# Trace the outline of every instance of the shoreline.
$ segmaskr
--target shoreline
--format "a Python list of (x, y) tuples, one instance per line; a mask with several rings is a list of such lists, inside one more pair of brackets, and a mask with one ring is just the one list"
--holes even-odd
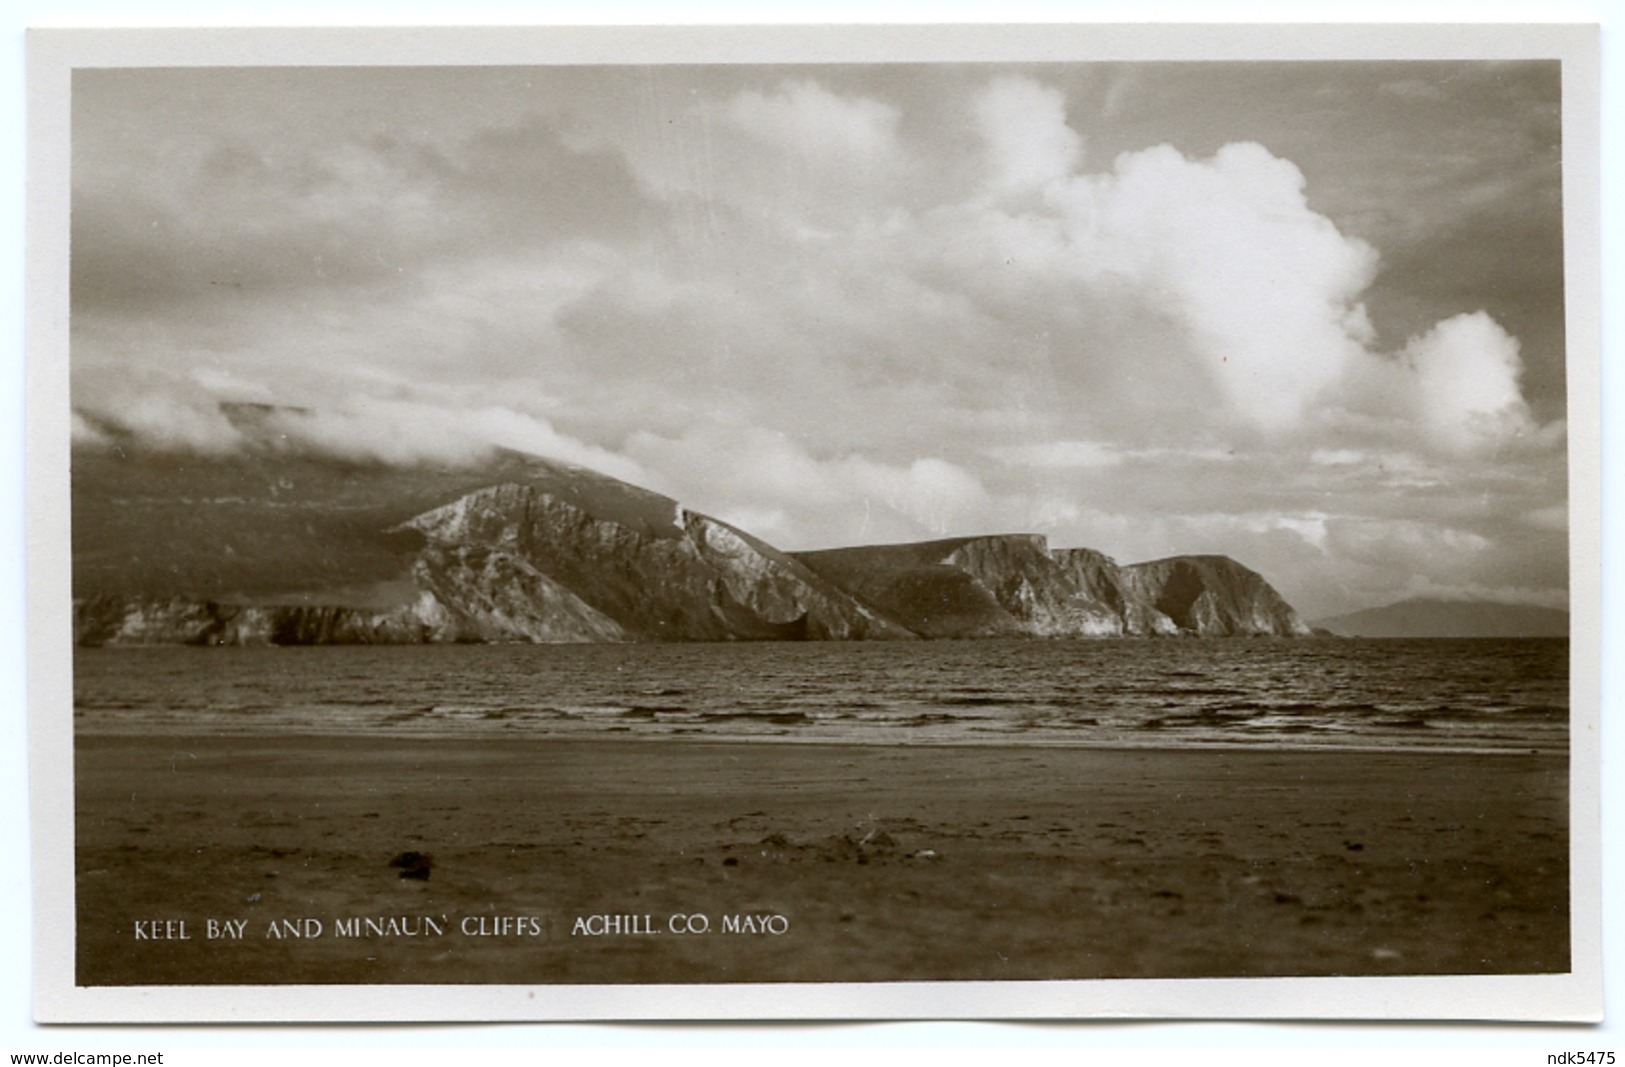
[[(80, 984), (605, 983), (954, 980), (1365, 974), (1544, 973), (1568, 968), (1567, 756), (1560, 754), (1005, 745), (743, 744), (731, 741), (629, 737), (499, 738), (81, 735), (75, 742)], [(429, 915), (447, 919), (444, 935), (335, 938), (335, 922)], [(244, 939), (138, 939), (135, 921), (245, 922)], [(265, 926), (315, 918), (327, 936), (297, 941), (267, 936)], [(654, 931), (594, 933), (598, 916), (635, 916)], [(707, 934), (677, 937), (667, 925), (678, 915), (706, 915)], [(389, 863), (409, 852), (433, 857), (421, 881)], [(757, 916), (783, 930), (723, 930), (728, 917)]]

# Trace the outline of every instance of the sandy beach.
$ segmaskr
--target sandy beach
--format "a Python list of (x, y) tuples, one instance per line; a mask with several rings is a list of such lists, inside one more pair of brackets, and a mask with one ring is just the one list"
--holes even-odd
[(642, 739), (479, 741), (364, 737), (83, 736), (75, 745), (79, 985), (202, 983), (669, 983), (1565, 972), (1569, 968), (1567, 760), (1544, 755), (765, 744)]

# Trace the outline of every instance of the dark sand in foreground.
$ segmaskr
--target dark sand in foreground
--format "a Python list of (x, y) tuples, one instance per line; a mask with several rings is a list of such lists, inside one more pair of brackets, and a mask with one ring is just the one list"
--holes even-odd
[[(1569, 969), (1566, 760), (1538, 755), (840, 746), (636, 740), (452, 740), (81, 736), (76, 745), (80, 985), (200, 983), (654, 983), (1565, 972)], [(636, 916), (659, 933), (573, 934), (579, 917), (598, 930), (600, 915)], [(725, 932), (726, 916), (782, 916), (784, 933)], [(390, 859), (411, 850), (432, 856), (428, 879), (403, 878)], [(711, 932), (681, 936), (668, 928), (674, 915), (705, 915)], [(206, 938), (208, 919), (246, 921), (243, 939)], [(370, 918), (383, 935), (337, 937), (338, 921)], [(267, 937), (287, 919), (322, 937)]]

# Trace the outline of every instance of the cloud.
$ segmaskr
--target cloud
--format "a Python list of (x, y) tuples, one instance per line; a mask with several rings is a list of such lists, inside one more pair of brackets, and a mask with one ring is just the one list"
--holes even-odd
[(618, 157), (645, 195), (663, 206), (671, 233), (685, 241), (715, 248), (751, 240), (757, 231), (803, 239), (829, 238), (861, 219), (873, 220), (876, 207), (887, 202), (899, 183), (904, 160), (896, 135), (901, 113), (896, 106), (861, 95), (835, 93), (813, 78), (781, 79), (772, 89), (744, 88), (720, 95), (698, 91), (680, 92), (654, 105), (658, 124), (651, 129), (645, 120), (577, 127), (571, 141)]
[(1071, 175), (1083, 154), (1084, 140), (1066, 124), (1064, 95), (1027, 78), (1007, 77), (995, 79), (978, 95), (974, 107), (976, 125), (986, 143), (991, 185), (999, 192), (1017, 194), (1037, 191), (1048, 183)]
[(1368, 245), (1340, 234), (1332, 223), (1307, 207), (1301, 171), (1256, 144), (1225, 145), (1210, 161), (1191, 161), (1162, 147), (1119, 159), (1098, 230), (1107, 236), (1121, 269), (1142, 285), (1163, 291), (1187, 329), (1201, 368), (1231, 408), (1249, 422), (1269, 432), (1299, 425), (1370, 334), (1358, 298), (1375, 273), (1376, 254)]
[(263, 423), (263, 433), (286, 449), (397, 466), (428, 462), (468, 466), (490, 458), (495, 448), (513, 450), (588, 468), (640, 485), (653, 481), (650, 472), (627, 458), (561, 434), (547, 420), (498, 406), (459, 410), (416, 402), (363, 399), (312, 410), (275, 409), (268, 414)]
[[(954, 452), (1037, 456), (1056, 441), (1113, 440), (1116, 448), (1208, 444), (1256, 435), (1276, 443), (1338, 423), (1382, 422), (1397, 406), (1415, 412), (1422, 444), (1460, 450), (1498, 424), (1504, 433), (1532, 433), (1526, 406), (1486, 409), (1488, 382), (1517, 385), (1504, 331), (1488, 320), (1442, 323), (1398, 355), (1378, 352), (1362, 296), (1377, 271), (1377, 254), (1308, 206), (1303, 172), (1256, 143), (1227, 144), (1208, 159), (1191, 159), (1167, 144), (1120, 155), (1105, 172), (1089, 173), (1061, 91), (1028, 77), (995, 77), (967, 100), (960, 121), (975, 129), (1001, 198), (929, 181), (927, 145), (903, 141), (901, 108), (867, 95), (838, 93), (812, 77), (690, 100), (656, 138), (626, 125), (563, 137), (538, 116), (436, 145), (384, 131), (339, 138), (329, 155), (249, 151), (234, 141), (193, 152), (195, 207), (163, 242), (153, 270), (142, 271), (141, 209), (110, 226), (100, 215), (117, 205), (86, 199), (83, 268), (95, 277), (182, 276), (201, 299), (201, 263), (259, 290), (297, 278), (301, 294), (267, 302), (216, 292), (200, 322), (256, 324), (262, 337), (210, 338), (181, 360), (204, 358), (250, 380), (256, 360), (286, 383), (325, 396), (347, 380), (365, 390), (478, 381), (591, 404), (591, 412), (565, 412), (583, 434), (591, 416), (612, 420), (596, 438), (611, 446), (665, 409), (746, 405), (748, 417), (828, 449), (845, 434), (864, 452), (881, 433), (888, 463), (939, 451), (957, 413), (1006, 407), (1006, 421), (1053, 440), (986, 440)], [(636, 175), (646, 192), (688, 205), (660, 226), (630, 233), (596, 221), (608, 206), (550, 192), (548, 176), (564, 176), (568, 189), (613, 185), (613, 175)], [(341, 287), (315, 284), (324, 270), (373, 287), (339, 305)], [(496, 220), (525, 218), (526, 242), (491, 242)], [(906, 403), (916, 412), (907, 425), (872, 415)], [(652, 360), (666, 368), (657, 391), (646, 370)], [(1456, 384), (1487, 368), (1470, 394)], [(905, 192), (893, 183), (906, 169), (915, 183)]]
[(1152, 399), (1132, 390), (1141, 375), (1176, 377), (1192, 411), (1207, 410), (1206, 423), (1238, 422), (1269, 434), (1298, 428), (1373, 336), (1359, 296), (1376, 272), (1377, 254), (1307, 207), (1298, 169), (1254, 144), (1228, 145), (1210, 160), (1190, 160), (1168, 145), (1122, 155), (1107, 174), (1075, 174), (1049, 182), (1041, 211), (993, 206), (953, 215), (944, 230), (970, 229), (979, 239), (944, 239), (949, 257), (959, 265), (963, 286), (992, 292), (1017, 304), (1036, 290), (1050, 306), (1045, 318), (1056, 320), (1055, 307), (1079, 309), (1067, 327), (1069, 358), (1093, 363), (1084, 372), (1089, 382), (1143, 408)]
[(1533, 436), (1538, 430), (1518, 385), (1522, 372), (1518, 342), (1482, 311), (1445, 319), (1422, 336), (1411, 339), (1401, 355), (1404, 364), (1414, 378), (1413, 393), (1426, 432), (1434, 442), (1449, 450), (1470, 452)]
[(138, 367), (130, 368), (125, 378), (117, 383), (94, 375), (87, 385), (75, 384), (74, 427), (77, 443), (100, 446), (111, 442), (114, 437), (133, 438), (144, 446), (162, 450), (222, 455), (242, 449), (248, 443), (212, 394), (192, 382)]
[[(1384, 433), (1406, 435), (1412, 447), (1457, 454), (1501, 448), (1513, 440), (1548, 448), (1559, 431), (1538, 426), (1520, 391), (1519, 343), (1483, 311), (1443, 319), (1395, 353), (1382, 351), (1364, 297), (1379, 273), (1379, 253), (1310, 207), (1303, 172), (1256, 143), (1228, 143), (1207, 160), (1191, 159), (1167, 145), (1121, 154), (1106, 173), (1073, 172), (1078, 142), (1068, 140), (1059, 96), (1023, 79), (1002, 79), (978, 100), (978, 120), (1014, 112), (1021, 116), (1021, 137), (987, 139), (993, 167), (1009, 187), (1042, 185), (1042, 199), (1013, 205), (974, 203), (942, 211), (937, 250), (959, 271), (955, 283), (1000, 318), (1046, 322), (1055, 360), (1071, 383), (1097, 395), (1096, 411), (1115, 409), (1124, 419), (1153, 419), (1160, 397), (1146, 382), (1160, 383), (1167, 416), (1190, 430), (1226, 435), (1249, 429), (1277, 442), (1372, 418), (1388, 420)], [(1056, 461), (1053, 443), (1027, 451), (1040, 466)], [(1065, 150), (1034, 150), (1033, 145), (1069, 145)], [(1394, 423), (1394, 412), (1409, 413), (1408, 425)]]
[(556, 430), (548, 420), (503, 407), (452, 408), (445, 405), (364, 397), (337, 398), (318, 408), (223, 402), (209, 392), (147, 382), (112, 401), (86, 398), (72, 418), (76, 444), (102, 448), (131, 437), (147, 448), (212, 455), (249, 451), (320, 455), (352, 461), (404, 466), (426, 463), (466, 466), (489, 461), (499, 448), (516, 451), (598, 471), (637, 484), (647, 485), (658, 480), (654, 474), (628, 458), (577, 440)]
[(1526, 512), (1522, 517), (1522, 521), (1535, 529), (1557, 533), (1566, 533), (1569, 527), (1568, 507), (1556, 506), (1538, 508)]
[(900, 114), (897, 108), (870, 99), (841, 97), (811, 79), (786, 80), (775, 92), (744, 91), (731, 98), (721, 109), (733, 125), (756, 139), (817, 168), (840, 171), (853, 167), (868, 168), (883, 163), (895, 148), (896, 129)]
[(553, 130), (524, 122), (476, 131), (449, 143), (429, 144), (409, 130), (349, 131), (321, 147), (287, 142), (252, 148), (227, 130), (218, 141), (201, 143), (193, 131), (154, 139), (148, 165), (119, 169), (77, 168), (73, 199), (72, 295), (76, 314), (129, 309), (164, 312), (168, 303), (207, 307), (234, 301), (312, 300), (355, 288), (352, 299), (371, 303), (420, 296), (419, 274), (458, 260), (597, 238), (624, 238), (642, 224), (659, 224), (658, 207), (642, 198), (622, 159), (604, 151), (571, 150)]
[(702, 426), (674, 438), (639, 433), (627, 444), (628, 455), (664, 473), (666, 489), (696, 508), (742, 526), (786, 549), (824, 548), (857, 543), (912, 540), (999, 529), (986, 523), (1005, 512), (972, 472), (937, 457), (919, 457), (905, 464), (887, 464), (856, 453), (817, 459), (784, 434), (761, 428)]
[(1567, 567), (1565, 559), (1545, 552), (1526, 538), (1504, 537), (1496, 527), (1394, 519), (1378, 523), (1343, 521), (1328, 524), (1328, 548), (1351, 603), (1374, 606), (1410, 597), (1439, 597), (1449, 599), (1482, 599), (1559, 607), (1566, 606)]
[(112, 444), (112, 439), (105, 429), (94, 424), (81, 413), (76, 411), (71, 414), (70, 423), (70, 440), (75, 447), (82, 446), (97, 448), (103, 448)]
[(1000, 447), (990, 450), (990, 454), (1006, 464), (1040, 468), (1079, 468), (1112, 467), (1122, 463), (1124, 454), (1108, 444), (1094, 441), (1065, 440), (1032, 444)]

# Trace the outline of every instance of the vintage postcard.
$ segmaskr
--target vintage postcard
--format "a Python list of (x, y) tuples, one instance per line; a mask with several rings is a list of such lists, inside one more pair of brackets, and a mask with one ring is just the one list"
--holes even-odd
[(1594, 27), (1060, 27), (41, 32), (30, 38), (30, 582), (37, 1018), (48, 1021), (1182, 1017), (1589, 1020), (1599, 1016), (1597, 35)]

